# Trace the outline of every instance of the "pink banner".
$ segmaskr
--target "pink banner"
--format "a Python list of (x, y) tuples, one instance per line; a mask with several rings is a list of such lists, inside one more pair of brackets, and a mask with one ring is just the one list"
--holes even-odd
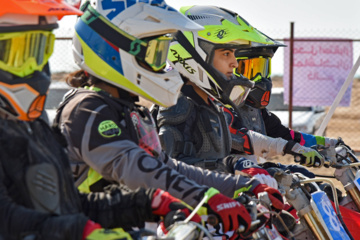
[[(347, 41), (329, 38), (305, 38), (297, 39), (294, 42), (293, 73), (293, 106), (331, 106), (342, 85), (345, 81), (353, 65), (353, 48), (351, 40)], [(288, 47), (285, 48), (284, 68), (284, 99), (285, 103), (289, 103), (289, 84), (290, 44), (287, 39), (285, 43)], [(351, 97), (351, 84), (340, 103), (339, 106), (349, 106)]]

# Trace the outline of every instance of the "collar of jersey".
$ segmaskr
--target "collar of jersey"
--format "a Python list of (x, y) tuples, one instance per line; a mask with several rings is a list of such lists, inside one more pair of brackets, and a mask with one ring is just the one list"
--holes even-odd
[(89, 90), (92, 90), (96, 92), (99, 92), (103, 90), (97, 87), (91, 86), (86, 86), (82, 88)]

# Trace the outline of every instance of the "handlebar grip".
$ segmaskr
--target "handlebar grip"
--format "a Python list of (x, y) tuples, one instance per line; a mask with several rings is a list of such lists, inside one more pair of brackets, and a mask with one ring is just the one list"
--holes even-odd
[[(211, 214), (209, 215), (208, 216), (207, 223), (213, 226), (217, 225), (219, 222), (219, 220), (217, 216), (212, 214)], [(240, 225), (236, 231), (240, 233), (246, 232), (245, 231), (245, 226), (241, 225)], [(260, 223), (260, 219), (259, 221), (258, 219), (251, 222), (251, 227), (252, 227)]]
[(219, 221), (216, 215), (209, 214), (211, 215), (208, 215), (207, 223), (213, 226), (217, 225), (219, 222)]
[(301, 163), (302, 157), (302, 155), (294, 155), (294, 161), (297, 163)]

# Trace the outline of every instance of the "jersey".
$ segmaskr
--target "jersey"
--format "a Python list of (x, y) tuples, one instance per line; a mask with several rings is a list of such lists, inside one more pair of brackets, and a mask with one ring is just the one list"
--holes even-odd
[(143, 227), (145, 221), (157, 221), (157, 216), (152, 215), (151, 203), (154, 189), (138, 189), (131, 191), (125, 187), (112, 185), (101, 193), (82, 194), (75, 189), (68, 158), (63, 148), (57, 141), (57, 136), (52, 132), (47, 123), (41, 120), (30, 122), (16, 121), (0, 119), (0, 180), (0, 223), (0, 235), (9, 240), (16, 239), (22, 239), (26, 236), (32, 236), (37, 239), (81, 239), (84, 226), (89, 219), (99, 223), (106, 228), (121, 227), (126, 229), (132, 227)]
[(316, 138), (315, 136), (290, 129), (282, 124), (280, 119), (274, 114), (267, 109), (258, 109), (245, 105), (240, 110), (241, 115), (235, 113), (232, 109), (228, 108), (226, 112), (226, 118), (228, 125), (230, 129), (238, 129), (245, 128), (268, 136), (274, 138), (280, 138), (284, 139), (288, 141), (291, 140), (296, 142), (307, 147), (310, 147), (316, 144)]
[(186, 163), (204, 167), (211, 170), (225, 170), (225, 167), (222, 167), (222, 159), (230, 153), (231, 145), (231, 140), (229, 131), (221, 108), (210, 100), (208, 105), (195, 92), (191, 85), (185, 85), (182, 89), (182, 93), (179, 97), (176, 105), (166, 108), (160, 107), (157, 116), (157, 123), (162, 146), (166, 153), (175, 158)]
[[(80, 199), (76, 190), (73, 185), (69, 163), (62, 159), (66, 159), (66, 155), (59, 144), (55, 141), (52, 133), (46, 123), (41, 121), (27, 122), (0, 119), (0, 200), (1, 207), (0, 210), (0, 235), (2, 235), (7, 239), (22, 239), (25, 234), (40, 236), (45, 239), (76, 239), (80, 239), (82, 235), (82, 231), (88, 219), (85, 215), (81, 213), (81, 206)], [(58, 218), (51, 218), (50, 215), (58, 215)]]
[(98, 92), (89, 90), (78, 89), (70, 99), (64, 102), (58, 118), (61, 131), (67, 139), (69, 156), (77, 187), (87, 178), (89, 170), (92, 169), (101, 175), (105, 180), (124, 184), (133, 189), (140, 187), (149, 188), (160, 188), (168, 192), (173, 196), (182, 200), (193, 207), (199, 203), (209, 186), (218, 189), (223, 189), (222, 193), (233, 198), (234, 191), (246, 186), (253, 189), (259, 182), (242, 177), (218, 174), (188, 165), (177, 161), (167, 156), (164, 152), (160, 152), (157, 156), (153, 156), (147, 151), (139, 146), (139, 140), (130, 114), (135, 112), (137, 116), (143, 116), (144, 109), (134, 104), (134, 100), (114, 98), (102, 90)]

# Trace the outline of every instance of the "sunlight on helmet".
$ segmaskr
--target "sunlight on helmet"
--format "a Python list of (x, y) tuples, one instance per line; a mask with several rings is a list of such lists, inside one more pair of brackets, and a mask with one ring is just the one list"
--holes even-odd
[[(193, 82), (210, 96), (225, 105), (229, 104), (235, 107), (239, 107), (243, 104), (249, 90), (254, 84), (247, 79), (242, 75), (237, 75), (233, 74), (233, 70), (237, 65), (224, 73), (214, 67), (213, 63), (215, 51), (219, 49), (232, 49), (236, 50), (244, 48), (249, 48), (253, 42), (265, 45), (274, 43), (273, 41), (250, 25), (247, 21), (234, 12), (220, 7), (199, 5), (183, 7), (180, 10), (185, 16), (204, 27), (204, 30), (196, 31), (183, 31), (178, 33), (175, 37), (175, 41), (171, 44), (169, 55), (170, 64), (175, 68), (187, 79)], [(232, 76), (229, 80), (229, 71)], [(242, 92), (240, 89), (247, 90)]]
[(162, 106), (170, 106), (175, 104), (183, 82), (178, 72), (174, 69), (165, 71), (167, 57), (171, 39), (170, 35), (178, 30), (203, 30), (201, 26), (193, 22), (161, 0), (155, 1), (128, 1), (126, 5), (117, 4), (114, 11), (109, 12), (109, 7), (104, 1), (96, 0), (83, 2), (81, 9), (85, 12), (75, 26), (75, 34), (73, 44), (73, 53), (76, 64), (90, 74), (114, 86)]

